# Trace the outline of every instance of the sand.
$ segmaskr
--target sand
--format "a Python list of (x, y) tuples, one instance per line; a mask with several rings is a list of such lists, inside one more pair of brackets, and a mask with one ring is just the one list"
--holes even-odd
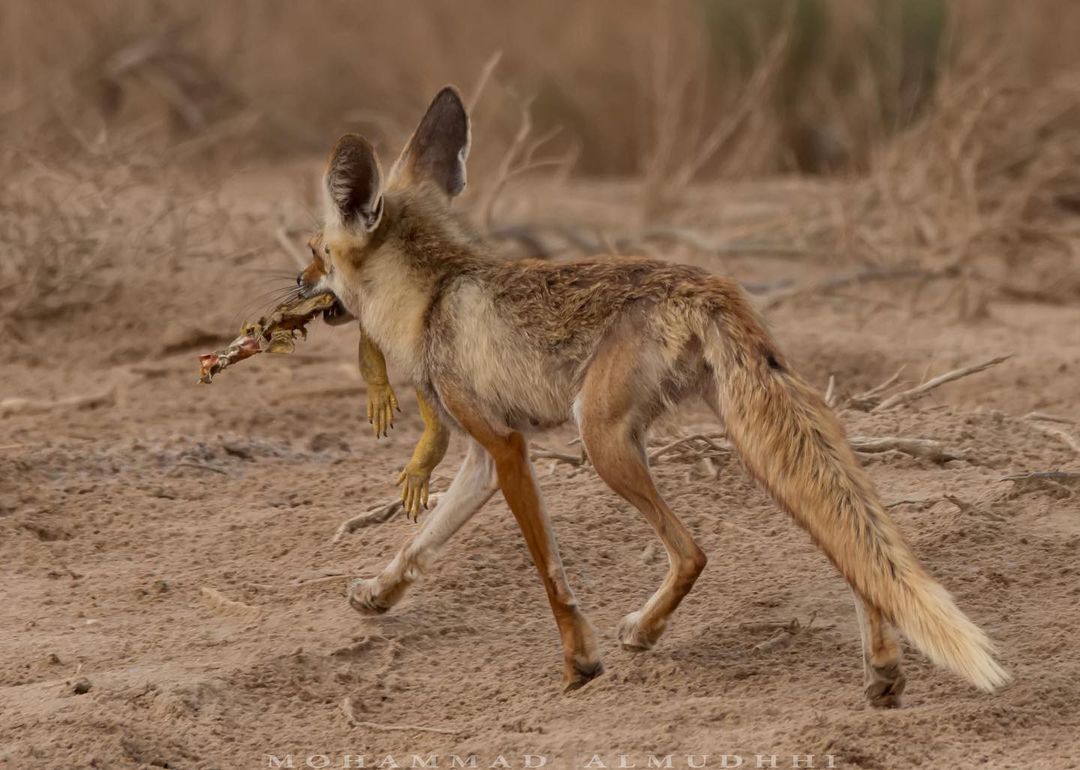
[[(704, 465), (669, 460), (654, 469), (659, 487), (710, 556), (709, 566), (654, 650), (636, 654), (619, 649), (614, 630), (659, 585), (666, 566), (663, 551), (640, 515), (610, 492), (591, 470), (542, 460), (537, 469), (573, 589), (598, 630), (607, 673), (578, 692), (562, 694), (560, 648), (554, 622), (514, 521), (501, 500), (494, 500), (451, 542), (430, 574), (384, 617), (363, 617), (343, 597), (349, 577), (373, 575), (417, 527), (401, 516), (330, 543), (340, 521), (395, 495), (394, 481), (421, 429), (409, 384), (395, 380), (403, 411), (388, 439), (370, 437), (355, 359), (356, 329), (315, 324), (295, 355), (247, 360), (206, 386), (197, 384), (197, 355), (232, 337), (259, 286), (252, 269), (293, 267), (273, 246), (271, 216), (298, 176), (292, 171), (236, 179), (214, 202), (232, 216), (228, 240), (164, 255), (121, 253), (98, 277), (108, 291), (23, 324), (5, 354), (0, 398), (32, 398), (0, 415), (0, 766), (14, 768), (237, 768), (414, 765), (413, 754), (442, 768), (473, 755), (478, 767), (648, 767), (650, 754), (677, 767), (766, 763), (819, 767), (1074, 767), (1080, 759), (1080, 578), (1080, 490), (1075, 483), (1004, 480), (1017, 473), (1080, 469), (1080, 453), (1045, 424), (1080, 439), (1080, 424), (1025, 419), (1032, 410), (1080, 421), (1080, 310), (1076, 302), (1053, 304), (991, 296), (985, 316), (963, 321), (949, 288), (930, 286), (915, 300), (910, 281), (793, 298), (768, 313), (769, 323), (798, 370), (823, 390), (832, 375), (840, 403), (903, 370), (904, 383), (1008, 352), (1014, 358), (899, 409), (873, 413), (845, 407), (841, 416), (851, 435), (935, 438), (960, 458), (941, 463), (892, 452), (866, 457), (870, 473), (920, 558), (994, 640), (1015, 682), (997, 695), (980, 693), (908, 649), (904, 708), (878, 711), (863, 702), (858, 632), (848, 589), (824, 558), (730, 457)], [(733, 258), (698, 261), (749, 281), (808, 280), (848, 269), (826, 261)], [(753, 188), (772, 208), (812, 206), (817, 191), (787, 185)], [(687, 204), (687, 218), (719, 235), (737, 216), (708, 220), (721, 193), (708, 190)], [(721, 429), (707, 412), (693, 407), (656, 437)], [(573, 197), (615, 210), (625, 192), (582, 186)], [(445, 489), (463, 453), (457, 436), (432, 488)], [(547, 447), (573, 452), (565, 429), (537, 439)]]

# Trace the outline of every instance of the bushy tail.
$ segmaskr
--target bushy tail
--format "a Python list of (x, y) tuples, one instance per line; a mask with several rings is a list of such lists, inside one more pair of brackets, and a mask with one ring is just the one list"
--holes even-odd
[(884, 510), (870, 480), (857, 461), (835, 416), (816, 392), (788, 370), (757, 322), (748, 318), (733, 330), (730, 320), (710, 324), (704, 335), (706, 358), (716, 377), (718, 409), (731, 439), (752, 472), (813, 539), (863, 599), (881, 612), (935, 663), (948, 668), (983, 690), (992, 691), (1008, 682), (1009, 676), (994, 659), (991, 641), (956, 606), (947, 591), (924, 571), (897, 527)]

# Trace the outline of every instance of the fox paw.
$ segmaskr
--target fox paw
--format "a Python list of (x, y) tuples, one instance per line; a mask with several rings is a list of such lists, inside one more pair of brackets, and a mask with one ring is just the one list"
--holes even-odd
[(594, 661), (572, 661), (568, 664), (564, 684), (563, 691), (568, 692), (579, 689), (593, 679), (601, 675), (605, 671), (602, 662), (598, 659)]
[(633, 612), (623, 618), (618, 628), (618, 638), (623, 648), (628, 650), (637, 652), (650, 650), (655, 644), (663, 632), (663, 626), (650, 631), (641, 626), (641, 612)]
[(367, 579), (358, 578), (351, 581), (348, 587), (347, 596), (351, 607), (361, 613), (367, 615), (377, 615), (385, 613), (400, 599), (401, 592), (388, 591), (382, 590), (377, 578)]
[(870, 667), (868, 674), (868, 680), (864, 690), (865, 695), (869, 703), (875, 708), (898, 708), (901, 704), (901, 696), (906, 686), (906, 678), (897, 664), (878, 667)]

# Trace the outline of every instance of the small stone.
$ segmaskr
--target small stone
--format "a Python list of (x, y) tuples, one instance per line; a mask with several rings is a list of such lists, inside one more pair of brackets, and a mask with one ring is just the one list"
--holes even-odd
[(58, 665), (62, 663), (61, 659), (59, 657), (56, 653), (51, 653), (46, 657), (46, 662), (52, 665)]
[(82, 678), (73, 683), (72, 690), (75, 695), (87, 694), (91, 690), (92, 686), (91, 682), (87, 678)]

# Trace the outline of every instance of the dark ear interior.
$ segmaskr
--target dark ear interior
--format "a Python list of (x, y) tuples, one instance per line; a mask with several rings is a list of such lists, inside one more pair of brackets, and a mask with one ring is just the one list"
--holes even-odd
[(327, 190), (340, 215), (343, 224), (372, 231), (379, 222), (383, 208), (381, 171), (373, 148), (364, 138), (354, 134), (346, 134), (339, 139), (331, 155), (326, 175)]
[(466, 183), (465, 165), (470, 143), (470, 127), (468, 115), (460, 96), (454, 87), (446, 86), (436, 95), (409, 142), (395, 165), (393, 177), (405, 184), (415, 184), (425, 180), (433, 182), (447, 195), (452, 197), (461, 193)]

